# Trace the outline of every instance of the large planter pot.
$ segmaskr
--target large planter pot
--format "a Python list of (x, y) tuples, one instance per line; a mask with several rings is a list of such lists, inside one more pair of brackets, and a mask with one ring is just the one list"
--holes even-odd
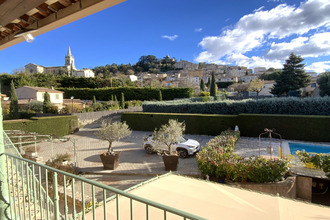
[(162, 156), (163, 158), (164, 163), (165, 167), (165, 170), (168, 171), (175, 171), (177, 170), (177, 166), (179, 161), (178, 160), (179, 157), (176, 155), (164, 155)]
[(101, 154), (100, 157), (103, 164), (104, 169), (107, 170), (113, 170), (117, 168), (118, 167), (120, 158), (121, 152), (115, 152), (114, 154), (110, 155), (105, 154)]

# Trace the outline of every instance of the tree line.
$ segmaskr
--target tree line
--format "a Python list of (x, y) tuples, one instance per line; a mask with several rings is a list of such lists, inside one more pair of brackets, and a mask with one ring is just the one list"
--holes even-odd
[(60, 88), (94, 88), (117, 87), (123, 87), (130, 86), (134, 87), (138, 86), (136, 83), (132, 82), (125, 76), (121, 76), (109, 78), (103, 78), (99, 77), (91, 78), (77, 77), (73, 77), (64, 75), (60, 75), (37, 73), (31, 73), (21, 72), (17, 74), (0, 74), (1, 92), (9, 96), (10, 94), (10, 85), (12, 81), (15, 88), (19, 88), (24, 86), (41, 87), (49, 88), (53, 87)]

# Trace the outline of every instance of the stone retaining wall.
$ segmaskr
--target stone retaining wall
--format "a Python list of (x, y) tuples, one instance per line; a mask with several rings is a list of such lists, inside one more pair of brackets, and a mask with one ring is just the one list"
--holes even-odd
[(110, 111), (101, 111), (95, 112), (77, 113), (72, 114), (78, 116), (78, 120), (80, 125), (84, 125), (88, 124), (101, 122), (101, 120), (106, 118), (109, 117), (120, 114), (124, 112), (138, 112), (142, 111), (142, 107), (141, 106), (137, 107), (132, 107), (127, 109), (123, 109)]

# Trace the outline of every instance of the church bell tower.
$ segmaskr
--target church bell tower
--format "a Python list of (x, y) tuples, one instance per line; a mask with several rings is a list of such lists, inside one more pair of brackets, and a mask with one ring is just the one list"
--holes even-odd
[(65, 65), (69, 71), (76, 70), (74, 63), (74, 57), (72, 56), (70, 47), (69, 45), (67, 55), (65, 57)]

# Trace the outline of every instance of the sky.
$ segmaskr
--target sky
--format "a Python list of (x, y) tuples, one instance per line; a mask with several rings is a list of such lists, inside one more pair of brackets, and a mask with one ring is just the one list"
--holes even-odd
[(154, 55), (158, 58), (164, 58), (167, 54), (171, 57), (197, 63), (202, 62), (236, 66), (276, 68), (282, 68), (291, 51), (303, 57), (306, 71), (313, 71), (319, 73), (330, 70), (330, 0), (309, 0), (305, 1), (289, 0), (165, 0), (128, 0), (124, 2), (102, 11), (38, 36), (33, 43), (23, 42), (9, 48), (0, 51), (0, 72), (13, 73), (30, 63), (46, 66), (62, 66), (69, 46), (75, 59), (75, 64), (78, 69), (85, 68), (92, 68), (114, 63), (121, 64), (135, 64), (142, 55)]

